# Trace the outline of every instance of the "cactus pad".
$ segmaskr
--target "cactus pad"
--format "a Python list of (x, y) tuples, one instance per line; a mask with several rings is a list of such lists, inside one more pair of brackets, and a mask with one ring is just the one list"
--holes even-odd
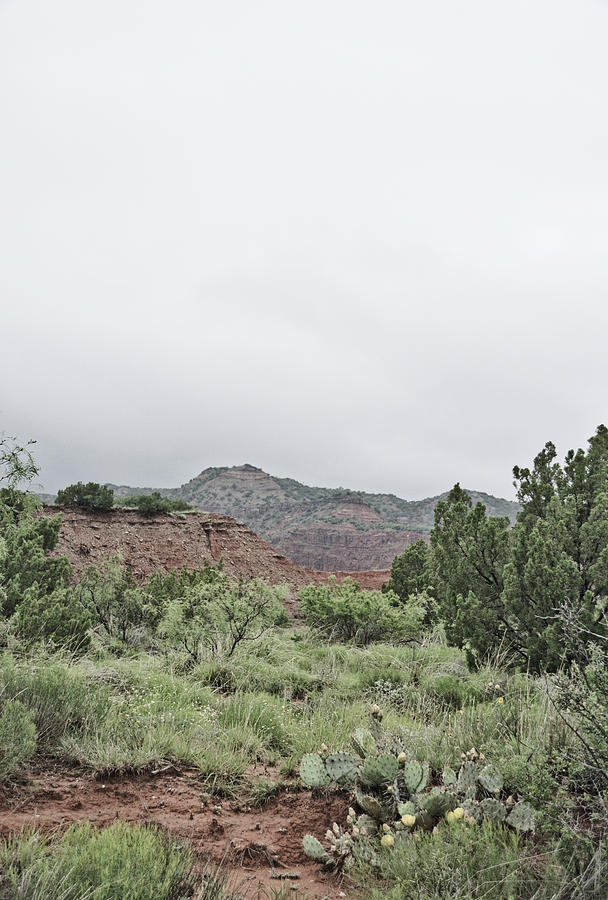
[(404, 803), (398, 803), (397, 807), (399, 816), (408, 815), (415, 815), (416, 811), (415, 805), (412, 801), (408, 801)]
[(360, 759), (348, 753), (336, 753), (328, 756), (325, 760), (325, 768), (330, 781), (336, 782), (342, 786), (350, 785), (354, 779)]
[(460, 804), (460, 805), (466, 815), (478, 824), (480, 824), (483, 818), (483, 813), (479, 803), (471, 799), (467, 799)]
[(480, 807), (484, 815), (484, 819), (502, 823), (505, 820), (507, 813), (505, 806), (498, 800), (494, 798), (487, 798), (480, 802)]
[(457, 776), (454, 770), (450, 767), (446, 767), (443, 771), (442, 776), (443, 784), (446, 786), (451, 786), (457, 784)]
[(477, 766), (471, 762), (465, 762), (459, 772), (457, 784), (459, 791), (466, 794), (469, 799), (473, 799), (475, 794), (478, 774)]
[(420, 811), (428, 813), (436, 822), (452, 808), (451, 796), (446, 793), (438, 793), (436, 794), (429, 794), (425, 795), (419, 799), (419, 803)]
[(492, 765), (486, 765), (479, 773), (478, 778), (481, 785), (487, 792), (495, 794), (499, 793), (503, 786), (503, 778), (499, 771)]
[(422, 762), (422, 779), (418, 787), (418, 791), (423, 791), (427, 786), (429, 782), (430, 778), (430, 766), (428, 761)]
[(319, 787), (326, 784), (330, 781), (324, 762), (318, 754), (306, 754), (302, 759), (300, 766), (300, 779), (307, 785), (311, 787)]
[(309, 834), (305, 834), (302, 840), (302, 846), (305, 854), (312, 859), (319, 862), (326, 863), (330, 861), (330, 857), (329, 855), (317, 838)]
[(368, 815), (364, 813), (359, 816), (356, 821), (356, 826), (359, 828), (365, 828), (367, 834), (371, 835), (377, 832), (379, 827), (377, 820)]
[(406, 788), (409, 794), (412, 795), (423, 789), (421, 786), (423, 779), (423, 769), (420, 763), (416, 761), (410, 761), (404, 765), (402, 772), (402, 777)]
[(355, 730), (351, 738), (351, 741), (356, 752), (363, 759), (369, 755), (377, 752), (377, 745), (370, 731), (364, 728), (360, 728)]
[(364, 812), (371, 816), (376, 821), (382, 823), (386, 821), (389, 817), (386, 811), (378, 799), (370, 795), (366, 795), (359, 789), (355, 786), (355, 797), (358, 804)]
[(522, 801), (516, 804), (512, 809), (506, 819), (506, 823), (512, 827), (520, 831), (534, 831), (535, 827), (535, 815), (533, 809), (526, 803)]

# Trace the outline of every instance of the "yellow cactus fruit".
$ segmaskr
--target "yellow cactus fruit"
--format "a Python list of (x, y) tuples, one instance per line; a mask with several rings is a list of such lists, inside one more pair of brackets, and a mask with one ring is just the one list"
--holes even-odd
[(461, 807), (457, 807), (457, 808), (453, 810), (453, 813), (455, 820), (462, 820), (465, 814), (464, 811)]
[(407, 757), (405, 752), (400, 752), (397, 758), (400, 764), (404, 764), (406, 761)]
[(384, 834), (381, 839), (381, 843), (382, 847), (387, 848), (393, 847), (395, 842), (394, 836), (391, 834)]
[(454, 824), (457, 820), (455, 815), (453, 811), (448, 811), (445, 815), (446, 820), (450, 825)]
[(401, 818), (401, 822), (406, 826), (411, 827), (415, 825), (416, 821), (416, 816), (411, 814), (404, 814)]

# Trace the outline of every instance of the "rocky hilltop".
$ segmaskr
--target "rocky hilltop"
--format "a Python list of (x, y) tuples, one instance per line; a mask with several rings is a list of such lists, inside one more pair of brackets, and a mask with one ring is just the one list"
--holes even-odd
[[(432, 526), (435, 506), (447, 493), (418, 501), (408, 501), (391, 494), (374, 494), (338, 488), (332, 489), (307, 486), (292, 479), (275, 477), (254, 466), (246, 464), (241, 466), (208, 468), (180, 487), (164, 489), (144, 488), (110, 485), (118, 497), (158, 490), (165, 496), (184, 500), (202, 510), (228, 515), (243, 522), (270, 544), (296, 563), (322, 571), (346, 570), (353, 571), (389, 569), (394, 559), (407, 545), (428, 535)], [(513, 521), (519, 508), (516, 503), (476, 491), (468, 491), (474, 502), (482, 501), (491, 516), (509, 516)]]

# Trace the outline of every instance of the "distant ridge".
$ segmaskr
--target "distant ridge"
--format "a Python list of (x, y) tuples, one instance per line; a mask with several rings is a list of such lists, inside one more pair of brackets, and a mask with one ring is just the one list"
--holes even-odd
[[(266, 541), (300, 565), (323, 571), (358, 571), (389, 568), (394, 557), (409, 544), (427, 535), (433, 524), (435, 506), (448, 492), (418, 501), (409, 501), (392, 494), (375, 494), (341, 488), (324, 488), (305, 485), (293, 479), (275, 477), (248, 463), (230, 467), (209, 467), (179, 488), (144, 488), (110, 484), (118, 497), (158, 490), (164, 496), (182, 499), (204, 511), (228, 515), (244, 523)], [(468, 490), (473, 502), (483, 502), (490, 516), (508, 516), (513, 522), (519, 509), (518, 503), (473, 490)]]

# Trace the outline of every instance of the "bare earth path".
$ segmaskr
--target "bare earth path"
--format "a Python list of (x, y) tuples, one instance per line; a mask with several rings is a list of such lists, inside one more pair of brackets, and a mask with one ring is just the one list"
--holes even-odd
[(323, 874), (303, 853), (300, 843), (304, 834), (310, 832), (321, 838), (334, 821), (344, 821), (349, 800), (344, 794), (314, 798), (309, 791), (286, 790), (261, 808), (251, 808), (243, 801), (201, 797), (202, 786), (196, 772), (184, 769), (144, 775), (110, 778), (104, 783), (79, 770), (51, 769), (31, 771), (29, 781), (0, 796), (0, 834), (4, 837), (29, 825), (46, 830), (68, 827), (71, 823), (88, 821), (98, 826), (108, 825), (118, 819), (139, 824), (156, 823), (172, 835), (190, 843), (202, 865), (209, 861), (229, 872), (232, 889), (249, 898), (267, 898), (284, 883), (294, 886), (294, 895), (312, 900), (352, 897), (348, 884)]

